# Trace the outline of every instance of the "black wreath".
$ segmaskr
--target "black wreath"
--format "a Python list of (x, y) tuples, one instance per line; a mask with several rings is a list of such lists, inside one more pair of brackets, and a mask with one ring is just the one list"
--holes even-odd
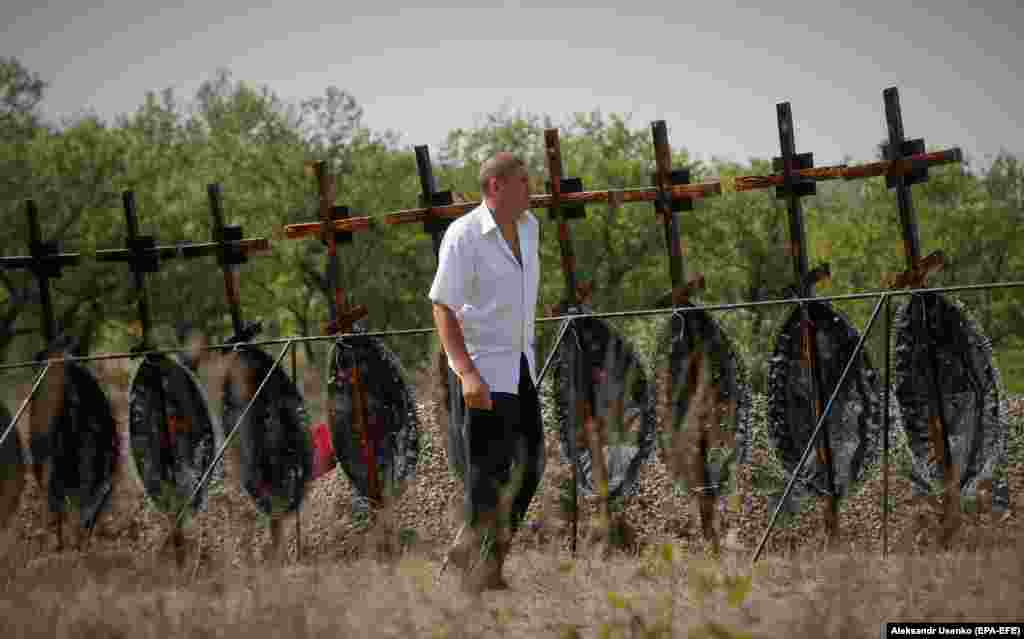
[[(4, 497), (3, 505), (7, 509), (0, 513), (0, 529), (6, 527), (8, 520), (17, 511), (25, 481), (25, 453), (16, 429), (12, 429), (7, 438), (0, 447), (0, 492)], [(12, 422), (12, 416), (5, 405), (0, 401), (0, 434), (2, 434)]]
[(700, 348), (709, 360), (713, 383), (718, 386), (718, 398), (720, 402), (736, 401), (735, 421), (721, 425), (735, 436), (735, 445), (706, 463), (712, 489), (710, 494), (723, 495), (735, 474), (735, 468), (747, 462), (751, 439), (752, 391), (748, 383), (746, 370), (731, 341), (711, 315), (702, 310), (689, 310), (685, 313), (674, 314), (666, 324), (657, 344), (667, 345), (665, 361), (671, 385), (670, 397), (674, 398), (659, 437), (659, 448), (663, 457), (669, 453), (670, 436), (685, 425), (685, 417), (689, 408), (689, 395), (687, 370), (690, 354)]
[[(596, 318), (580, 318), (572, 320), (557, 351), (553, 366), (556, 418), (558, 422), (562, 454), (565, 460), (571, 460), (571, 441), (583, 428), (581, 416), (577, 415), (575, 400), (578, 392), (586, 393), (596, 413), (600, 411), (605, 398), (623, 399), (625, 406), (625, 423), (619, 429), (611, 422), (608, 434), (608, 492), (610, 499), (635, 495), (640, 467), (654, 449), (657, 427), (656, 394), (644, 368), (631, 345), (604, 321)], [(590, 451), (585, 447), (578, 447), (575, 460), (580, 484), (585, 494), (597, 494), (593, 483)], [(577, 388), (575, 369), (579, 363), (586, 375), (581, 388)], [(628, 423), (637, 423), (637, 432), (629, 433)], [(592, 312), (579, 308), (580, 313)]]
[[(877, 460), (883, 417), (880, 380), (867, 352), (862, 349), (836, 399), (826, 420), (832, 454), (838, 497), (847, 496), (864, 477), (865, 470)], [(816, 426), (811, 415), (812, 402), (809, 370), (803, 364), (801, 345), (801, 310), (796, 306), (786, 319), (778, 336), (769, 368), (768, 426), (770, 435), (788, 474), (793, 472)], [(859, 340), (859, 333), (842, 313), (825, 302), (808, 302), (806, 308), (815, 328), (824, 402), (828, 400)], [(824, 495), (828, 495), (827, 470), (812, 450), (802, 470), (799, 482), (802, 488)]]
[(363, 450), (360, 437), (351, 426), (353, 422), (353, 391), (350, 372), (357, 366), (367, 397), (367, 412), (370, 420), (383, 436), (383, 441), (376, 451), (378, 476), (383, 486), (391, 486), (389, 495), (398, 496), (414, 478), (419, 450), (419, 431), (414, 394), (404, 378), (402, 368), (397, 356), (376, 338), (356, 336), (336, 341), (331, 347), (328, 383), (328, 400), (335, 414), (330, 425), (337, 458), (341, 467), (362, 499), (368, 498), (368, 470), (363, 462)]
[[(203, 474), (214, 460), (218, 439), (206, 397), (192, 372), (176, 361), (162, 355), (147, 355), (140, 364), (130, 384), (129, 405), (129, 425), (132, 455), (147, 495), (160, 510), (167, 512), (177, 511), (190, 497)], [(200, 510), (205, 503), (208, 484), (196, 496), (189, 506), (194, 510)], [(170, 427), (172, 420), (176, 426)]]
[(928, 425), (932, 376), (932, 363), (925, 331), (930, 327), (934, 341), (945, 422), (948, 426), (952, 458), (960, 470), (962, 495), (975, 496), (979, 481), (993, 479), (993, 504), (1002, 508), (1009, 507), (1009, 493), (1005, 473), (996, 473), (997, 468), (1007, 469), (1007, 425), (1002, 403), (1000, 375), (993, 361), (991, 344), (963, 304), (934, 294), (913, 295), (911, 300), (897, 309), (894, 320), (894, 393), (912, 454), (911, 478), (916, 494), (941, 490), (944, 477), (943, 465), (931, 453)]
[[(254, 403), (238, 433), (240, 442), (242, 487), (254, 500), (259, 510), (268, 515), (294, 512), (298, 509), (304, 496), (305, 486), (312, 474), (312, 447), (308, 428), (309, 420), (302, 395), (289, 377), (278, 367), (274, 371)], [(239, 397), (230, 379), (224, 382), (223, 427), (227, 433), (234, 427), (248, 402)], [(262, 381), (273, 366), (273, 361), (264, 351), (251, 347), (242, 346), (237, 350), (243, 365), (248, 367), (255, 379)]]
[(51, 513), (62, 513), (73, 507), (79, 511), (81, 526), (90, 530), (108, 503), (113, 487), (112, 483), (118, 460), (119, 440), (110, 402), (91, 372), (76, 362), (65, 362), (61, 409), (51, 420), (45, 433), (33, 436), (33, 462), (39, 464), (48, 461), (48, 502)]

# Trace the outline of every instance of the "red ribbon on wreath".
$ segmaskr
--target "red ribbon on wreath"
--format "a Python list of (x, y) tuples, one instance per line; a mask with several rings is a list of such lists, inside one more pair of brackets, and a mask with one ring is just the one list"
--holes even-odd
[(322, 422), (316, 425), (313, 429), (313, 468), (312, 479), (315, 480), (332, 470), (337, 464), (337, 459), (330, 431), (326, 423)]

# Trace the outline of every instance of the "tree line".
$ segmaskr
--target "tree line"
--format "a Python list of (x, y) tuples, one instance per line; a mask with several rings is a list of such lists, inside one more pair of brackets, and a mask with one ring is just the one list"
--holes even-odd
[[(221, 183), (227, 224), (242, 224), (246, 236), (273, 236), (286, 224), (316, 220), (318, 195), (303, 163), (322, 159), (338, 178), (338, 201), (360, 215), (416, 207), (420, 191), (413, 149), (399, 145), (396, 131), (371, 131), (355, 96), (335, 86), (300, 102), (281, 99), (269, 86), (255, 87), (222, 70), (186, 99), (169, 90), (147, 93), (138, 108), (109, 122), (88, 113), (58, 124), (43, 121), (39, 108), (48, 85), (15, 58), (0, 58), (0, 212), (5, 230), (0, 242), (4, 256), (27, 253), (24, 199), (37, 201), (43, 235), (70, 251), (123, 247), (126, 233), (120, 192), (134, 190), (142, 233), (155, 235), (159, 243), (208, 240), (212, 234), (205, 185)], [(479, 163), (498, 149), (512, 150), (527, 160), (535, 193), (545, 191), (543, 129), (559, 126), (565, 174), (582, 178), (585, 189), (650, 186), (655, 166), (649, 123), (633, 123), (627, 114), (579, 113), (557, 124), (549, 116), (499, 109), (468, 128), (450, 131), (443, 145), (431, 151), (439, 188), (476, 192)], [(1014, 154), (1002, 150), (984, 171), (951, 166), (931, 170), (929, 183), (913, 187), (923, 253), (942, 248), (948, 264), (932, 283), (946, 285), (1024, 279), (1024, 167)], [(687, 268), (705, 274), (706, 286), (697, 303), (733, 303), (783, 298), (793, 281), (785, 205), (770, 190), (710, 197), (679, 217)], [(811, 266), (828, 261), (834, 276), (822, 295), (881, 289), (884, 277), (905, 268), (895, 197), (881, 178), (821, 185), (804, 203)], [(650, 204), (588, 207), (587, 218), (571, 222), (581, 279), (594, 282), (593, 308), (600, 311), (622, 311), (659, 306), (670, 287), (664, 233)], [(360, 233), (340, 249), (341, 280), (352, 302), (369, 307), (368, 328), (382, 330), (431, 327), (428, 290), (436, 265), (430, 239), (419, 224)], [(273, 252), (242, 267), (243, 315), (264, 320), (267, 336), (321, 334), (326, 315), (325, 247), (317, 240), (273, 240)], [(53, 283), (57, 318), (88, 352), (128, 349), (137, 337), (135, 293), (127, 264), (85, 262)], [(177, 347), (175, 329), (185, 322), (217, 342), (231, 333), (219, 270), (213, 259), (170, 260), (149, 281), (157, 343)], [(991, 340), (1006, 384), (1017, 393), (1023, 389), (1024, 291), (1005, 289), (962, 295)], [(27, 360), (42, 346), (37, 289), (24, 271), (0, 272), (0, 359)], [(758, 307), (718, 315), (745, 358), (756, 388), (762, 388), (781, 307)], [(564, 296), (555, 222), (541, 209), (542, 310)], [(722, 176), (771, 173), (770, 157), (744, 163), (696, 160), (685, 147), (673, 146), (673, 167), (689, 167), (693, 181)], [(388, 343), (409, 369), (417, 369), (437, 347), (435, 336), (389, 338)], [(652, 354), (660, 320), (621, 320), (621, 328)], [(870, 315), (871, 302), (837, 304), (860, 329)], [(541, 323), (540, 354), (551, 342), (555, 327)], [(869, 345), (878, 363), (880, 339)]]

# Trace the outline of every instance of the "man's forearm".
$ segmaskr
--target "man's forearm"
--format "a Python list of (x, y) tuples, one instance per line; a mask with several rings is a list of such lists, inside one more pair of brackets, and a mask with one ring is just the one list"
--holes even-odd
[(442, 345), (449, 361), (450, 365), (460, 378), (476, 370), (466, 348), (464, 337), (459, 323), (453, 311), (446, 306), (434, 303), (433, 308), (433, 314), (435, 323)]

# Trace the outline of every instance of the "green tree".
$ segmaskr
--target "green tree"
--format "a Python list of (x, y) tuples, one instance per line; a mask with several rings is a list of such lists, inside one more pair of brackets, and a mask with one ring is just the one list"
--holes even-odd
[(38, 108), (43, 98), (47, 85), (38, 74), (30, 71), (15, 57), (0, 57), (0, 135), (3, 142), (8, 143), (15, 139), (30, 137), (42, 124)]
[[(18, 153), (24, 172), (13, 190), (17, 197), (3, 201), (2, 218), (13, 231), (7, 235), (4, 248), (6, 254), (27, 254), (28, 232), (25, 214), (24, 198), (36, 200), (39, 211), (41, 231), (44, 239), (58, 241), (65, 251), (88, 250), (108, 243), (116, 223), (112, 207), (117, 201), (113, 182), (122, 166), (119, 139), (101, 122), (89, 116), (61, 131), (38, 130)], [(86, 260), (81, 266), (67, 270), (62, 278), (52, 282), (55, 316), (66, 331), (80, 339), (85, 349), (90, 347), (98, 325), (111, 307), (105, 298), (112, 285), (111, 274), (94, 262)], [(5, 273), (5, 282), (9, 291), (23, 291), (11, 294), (10, 314), (16, 315), (17, 325), (1, 346), (5, 350), (9, 348), (14, 335), (36, 335), (35, 339), (23, 344), (19, 351), (23, 355), (41, 347), (38, 306), (13, 303), (19, 301), (38, 301), (35, 283), (26, 271)]]
[[(206, 184), (217, 181), (223, 188), (227, 224), (243, 224), (246, 236), (273, 236), (273, 251), (243, 266), (242, 295), (245, 318), (264, 320), (267, 336), (320, 334), (331, 296), (324, 276), (325, 248), (317, 238), (287, 241), (277, 236), (284, 224), (318, 220), (317, 186), (304, 165), (323, 159), (338, 181), (337, 204), (349, 206), (352, 215), (374, 215), (418, 205), (419, 188), (413, 152), (399, 146), (394, 131), (370, 131), (354, 96), (337, 87), (296, 103), (283, 100), (267, 86), (252, 86), (221, 69), (186, 100), (169, 90), (147, 93), (138, 107), (109, 125), (89, 114), (51, 128), (37, 114), (46, 84), (13, 58), (0, 59), (0, 180), (5, 188), (0, 215), (11, 231), (0, 240), (6, 256), (26, 252), (24, 198), (38, 200), (45, 238), (60, 240), (67, 251), (124, 246), (125, 230), (121, 191), (134, 190), (143, 233), (154, 234), (160, 243), (203, 240), (211, 236)], [(971, 175), (951, 166), (932, 170), (930, 182), (913, 188), (924, 254), (940, 248), (948, 254), (947, 266), (934, 283), (973, 283), (1021, 278), (1024, 171), (1015, 155), (1004, 152), (985, 171)], [(688, 272), (705, 274), (707, 287), (694, 298), (696, 303), (729, 303), (780, 298), (794, 282), (786, 209), (771, 189), (706, 198), (678, 217)], [(830, 262), (834, 280), (820, 294), (880, 289), (884, 276), (905, 269), (895, 198), (881, 177), (863, 181), (819, 183), (817, 195), (803, 199), (810, 266)], [(588, 207), (586, 219), (571, 221), (579, 279), (594, 282), (593, 308), (606, 312), (664, 305), (670, 285), (664, 231), (650, 204)], [(340, 248), (340, 282), (350, 302), (369, 307), (368, 328), (379, 331), (432, 325), (426, 291), (437, 267), (430, 239), (418, 223), (358, 233)], [(633, 124), (629, 115), (577, 112), (560, 125), (564, 175), (582, 178), (585, 189), (629, 188), (650, 185), (654, 164), (650, 127)], [(479, 164), (499, 150), (512, 150), (527, 161), (535, 194), (547, 191), (543, 130), (555, 126), (551, 117), (503, 108), (484, 116), (475, 126), (453, 130), (435, 156), (437, 184), (477, 200)], [(134, 342), (135, 296), (127, 266), (87, 261), (54, 284), (58, 317), (88, 348), (121, 350)], [(158, 344), (171, 345), (173, 325), (186, 320), (218, 341), (231, 332), (218, 267), (212, 257), (201, 262), (170, 260), (150, 282), (152, 305)], [(27, 272), (1, 273), (0, 352), (11, 360), (39, 349), (38, 294)], [(790, 307), (776, 306), (715, 314), (738, 345), (760, 388), (779, 324)], [(1004, 361), (1020, 367), (1021, 293), (1013, 289), (966, 295)], [(555, 222), (546, 211), (534, 211), (541, 222), (542, 309), (565, 298)], [(689, 167), (692, 180), (771, 172), (770, 161), (754, 158), (749, 163), (695, 162), (686, 148), (673, 148), (673, 168)], [(437, 341), (418, 337), (387, 340), (409, 367), (418, 368)], [(666, 318), (632, 322), (628, 331), (650, 342)], [(859, 328), (868, 319), (870, 304), (841, 306)], [(542, 352), (554, 329), (543, 326), (539, 343)]]

